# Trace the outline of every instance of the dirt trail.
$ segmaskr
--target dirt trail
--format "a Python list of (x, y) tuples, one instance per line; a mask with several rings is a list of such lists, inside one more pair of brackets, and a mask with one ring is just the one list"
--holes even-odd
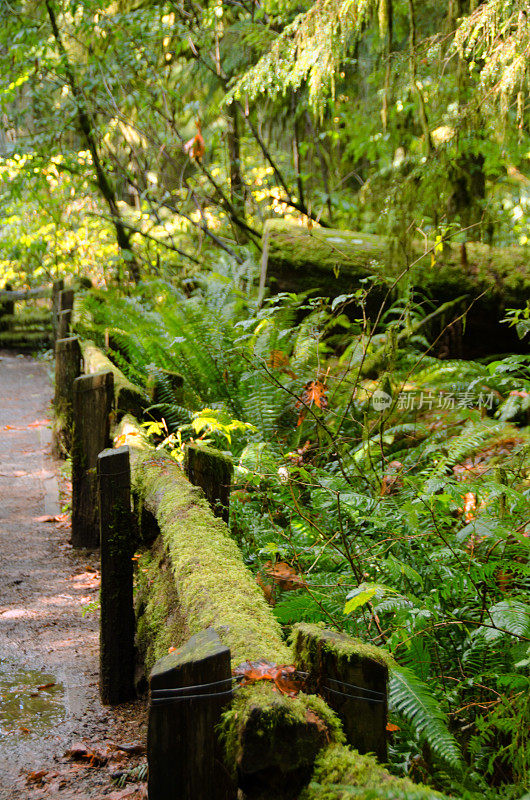
[[(98, 613), (82, 614), (83, 606), (98, 598), (97, 556), (74, 551), (69, 543), (70, 531), (66, 522), (40, 522), (39, 517), (60, 515), (56, 474), (61, 466), (50, 457), (49, 405), (52, 391), (48, 373), (52, 366), (29, 358), (0, 353), (0, 800), (37, 800), (42, 797), (84, 800), (102, 798), (141, 798), (145, 788), (137, 782), (120, 789), (110, 775), (141, 765), (142, 756), (131, 756), (117, 750), (113, 744), (145, 743), (145, 710), (141, 701), (112, 709), (101, 705), (98, 698)], [(74, 744), (79, 746), (80, 762), (64, 755)], [(89, 762), (82, 748), (101, 756)]]

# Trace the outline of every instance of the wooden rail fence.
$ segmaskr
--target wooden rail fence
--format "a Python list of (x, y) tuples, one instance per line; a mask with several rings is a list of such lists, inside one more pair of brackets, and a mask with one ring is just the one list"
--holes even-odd
[[(135, 621), (133, 603), (133, 554), (139, 542), (138, 522), (131, 510), (131, 461), (137, 460), (144, 471), (153, 465), (155, 473), (143, 499), (142, 512), (151, 517), (150, 542), (165, 525), (181, 527), (182, 544), (195, 535), (186, 528), (186, 514), (192, 513), (212, 533), (208, 548), (222, 540), (218, 577), (205, 575), (204, 595), (185, 588), (185, 582), (199, 570), (209, 570), (203, 544), (193, 543), (193, 557), (178, 574), (174, 563), (172, 577), (180, 607), (173, 610), (180, 615), (180, 640), (153, 665), (149, 674), (148, 781), (149, 800), (234, 800), (243, 793), (246, 800), (289, 800), (298, 796), (308, 782), (317, 754), (344, 741), (361, 753), (373, 753), (386, 760), (387, 689), (388, 673), (383, 650), (379, 660), (368, 647), (344, 635), (312, 625), (295, 625), (292, 650), (283, 643), (271, 611), (260, 594), (222, 520), (227, 520), (231, 469), (225, 457), (211, 450), (202, 455), (195, 446), (187, 449), (186, 468), (190, 479), (204, 488), (211, 512), (197, 489), (192, 489), (173, 460), (151, 450), (144, 460), (127, 445), (109, 450), (111, 423), (116, 408), (115, 373), (109, 370), (79, 376), (81, 350), (75, 336), (57, 341), (56, 399), (72, 408), (67, 420), (73, 455), (73, 544), (78, 547), (101, 547), (100, 692), (103, 703), (114, 704), (131, 699), (135, 693)], [(288, 666), (304, 693), (292, 699), (266, 686), (246, 681), (237, 661), (246, 646), (244, 626), (257, 616), (264, 620), (255, 640), (266, 649), (272, 640), (277, 653), (294, 662)], [(226, 570), (240, 576), (248, 588), (251, 609), (226, 607), (227, 620), (215, 594)], [(162, 544), (162, 559), (172, 559), (178, 536)], [(131, 440), (138, 446), (142, 438), (133, 420), (127, 423)], [(387, 772), (374, 761), (383, 781), (396, 781)], [(343, 747), (344, 758), (354, 758), (356, 753)], [(179, 492), (183, 493), (180, 506), (171, 504)], [(225, 742), (218, 740), (218, 725), (224, 730)], [(434, 796), (419, 789), (418, 799)], [(232, 586), (236, 605), (238, 587)], [(200, 620), (211, 619), (200, 630)], [(233, 633), (242, 623), (243, 631)]]
[[(52, 345), (56, 338), (63, 338), (69, 334), (74, 295), (73, 289), (64, 290), (64, 280), (59, 280), (50, 285), (26, 290), (13, 290), (8, 286), (0, 292), (0, 347), (22, 350), (34, 350)], [(26, 305), (24, 310), (17, 308), (22, 304)]]

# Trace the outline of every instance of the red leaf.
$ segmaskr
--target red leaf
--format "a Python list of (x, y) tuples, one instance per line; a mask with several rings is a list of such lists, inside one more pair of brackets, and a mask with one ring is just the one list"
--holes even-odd
[(297, 670), (294, 665), (277, 665), (273, 662), (263, 659), (253, 662), (247, 661), (235, 668), (232, 674), (235, 676), (243, 676), (240, 685), (244, 686), (252, 684), (263, 680), (273, 682), (277, 690), (283, 694), (292, 697), (296, 696), (303, 687), (303, 680), (295, 677)]

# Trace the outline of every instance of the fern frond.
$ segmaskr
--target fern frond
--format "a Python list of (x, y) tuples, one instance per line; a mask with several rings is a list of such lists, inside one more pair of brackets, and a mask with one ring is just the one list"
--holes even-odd
[(411, 669), (397, 664), (390, 667), (390, 690), (389, 699), (392, 709), (403, 716), (428, 743), (434, 753), (455, 769), (461, 768), (462, 764), (461, 752), (455, 739), (448, 729), (447, 718), (430, 689)]

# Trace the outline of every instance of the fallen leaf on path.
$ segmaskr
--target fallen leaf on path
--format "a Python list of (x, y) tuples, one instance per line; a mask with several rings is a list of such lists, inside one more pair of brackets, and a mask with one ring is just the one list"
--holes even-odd
[(47, 425), (51, 423), (51, 419), (43, 419), (41, 420), (37, 420), (33, 422), (28, 424), (27, 427), (28, 428), (41, 427), (39, 426)]
[(24, 734), (30, 734), (30, 730), (27, 728), (23, 726), (19, 726), (19, 730)]
[(80, 744), (75, 744), (67, 751), (65, 755), (73, 760), (85, 762), (92, 766), (105, 766), (108, 760), (108, 756), (101, 752), (94, 750), (90, 750), (86, 745)]
[(34, 771), (29, 773), (26, 778), (26, 782), (28, 785), (33, 784), (42, 786), (44, 784), (44, 780), (43, 780), (48, 773), (46, 770), (41, 770), (39, 771)]
[(37, 685), (37, 690), (40, 691), (46, 690), (55, 686), (56, 684), (55, 682), (52, 682), (45, 684), (38, 686)]
[(61, 517), (58, 515), (45, 515), (34, 518), (33, 517), (33, 521), (40, 523), (42, 523), (49, 522), (49, 523), (61, 521)]
[(144, 800), (147, 796), (145, 791), (145, 787), (131, 787), (126, 789), (115, 791), (106, 796), (104, 800)]

